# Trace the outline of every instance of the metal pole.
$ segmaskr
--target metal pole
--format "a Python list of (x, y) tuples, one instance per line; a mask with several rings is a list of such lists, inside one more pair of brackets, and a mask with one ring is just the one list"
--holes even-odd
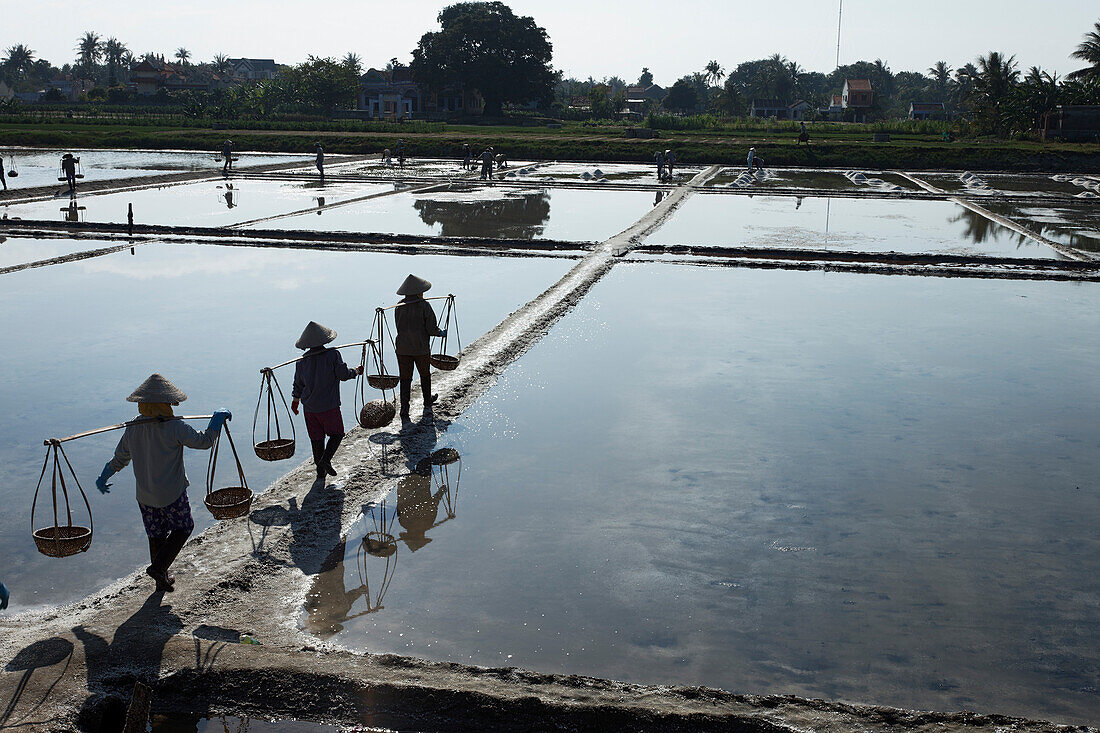
[(838, 23), (836, 64), (836, 68), (839, 69), (840, 63), (841, 33), (842, 18), (843, 0), (839, 0)]

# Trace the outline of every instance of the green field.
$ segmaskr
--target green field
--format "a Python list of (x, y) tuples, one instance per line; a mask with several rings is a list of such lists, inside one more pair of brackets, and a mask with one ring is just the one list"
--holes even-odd
[[(117, 119), (84, 118), (0, 119), (0, 145), (63, 148), (184, 149), (217, 151), (228, 136), (239, 150), (310, 153), (319, 139), (328, 153), (375, 154), (403, 139), (411, 157), (458, 157), (465, 142), (477, 151), (490, 143), (516, 160), (652, 161), (656, 149), (674, 148), (681, 164), (743, 163), (748, 148), (753, 145), (768, 166), (792, 166), (914, 170), (957, 169), (1059, 172), (1080, 172), (1100, 170), (1100, 145), (968, 138), (945, 143), (938, 131), (907, 123), (887, 125), (849, 125), (823, 122), (810, 125), (811, 145), (798, 147), (796, 128), (790, 122), (771, 128), (751, 123), (716, 125), (711, 129), (659, 130), (660, 139), (627, 138), (625, 125), (565, 123), (559, 128), (506, 125), (452, 125), (443, 123), (285, 122), (228, 123), (215, 129), (209, 123), (183, 119), (153, 120), (136, 117)], [(889, 131), (890, 142), (873, 142), (874, 132)]]

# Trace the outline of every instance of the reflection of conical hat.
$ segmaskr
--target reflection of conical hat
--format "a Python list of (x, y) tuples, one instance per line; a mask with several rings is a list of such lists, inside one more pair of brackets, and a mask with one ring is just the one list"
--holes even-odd
[(432, 286), (431, 282), (420, 277), (410, 274), (405, 280), (397, 291), (397, 294), (402, 296), (409, 295), (420, 294), (428, 291)]
[(432, 541), (426, 535), (427, 531), (432, 528), (438, 515), (439, 499), (432, 496), (430, 472), (427, 476), (414, 472), (402, 478), (397, 485), (397, 497), (398, 501), (397, 514), (398, 522), (406, 531), (399, 534), (400, 539), (405, 542), (411, 551), (415, 551)]
[(299, 349), (308, 349), (321, 346), (334, 340), (337, 336), (337, 332), (321, 325), (311, 320), (304, 330), (295, 345)]
[(162, 403), (177, 404), (188, 399), (186, 394), (159, 373), (154, 373), (147, 379), (126, 399), (130, 402), (141, 403)]

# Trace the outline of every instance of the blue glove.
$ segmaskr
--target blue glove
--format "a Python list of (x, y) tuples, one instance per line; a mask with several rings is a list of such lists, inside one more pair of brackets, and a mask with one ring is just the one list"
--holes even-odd
[(220, 431), (226, 421), (231, 420), (232, 416), (231, 412), (225, 408), (221, 408), (214, 412), (208, 425), (207, 430), (211, 430)]
[(445, 329), (441, 329), (441, 337), (446, 337), (447, 335), (448, 329), (444, 328)]
[(111, 468), (110, 463), (106, 463), (99, 477), (97, 478), (95, 483), (98, 490), (103, 494), (109, 493), (110, 484), (106, 483), (116, 472)]
[(8, 588), (0, 581), (0, 610), (3, 610), (7, 608), (10, 596), (10, 592)]

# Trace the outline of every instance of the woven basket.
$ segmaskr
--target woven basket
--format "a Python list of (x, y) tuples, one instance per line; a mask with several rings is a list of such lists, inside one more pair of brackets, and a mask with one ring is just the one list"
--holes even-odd
[(358, 419), (360, 426), (367, 429), (375, 429), (385, 427), (391, 423), (396, 414), (396, 409), (393, 403), (383, 400), (374, 400), (364, 405), (360, 411)]
[(453, 464), (459, 460), (460, 456), (457, 450), (448, 447), (439, 449), (433, 452), (430, 456), (430, 462), (434, 465), (440, 466)]
[(392, 534), (380, 532), (369, 532), (364, 538), (363, 543), (368, 554), (379, 557), (387, 557), (391, 556), (396, 552), (398, 548), (396, 540)]
[(459, 358), (455, 356), (451, 356), (443, 354), (434, 354), (430, 356), (430, 362), (433, 367), (443, 371), (453, 371), (459, 366)]
[(281, 438), (272, 440), (265, 441), (255, 444), (254, 448), (257, 456), (262, 460), (269, 461), (277, 461), (291, 458), (295, 452), (295, 439)]
[(382, 390), (393, 389), (400, 383), (400, 377), (395, 375), (381, 374), (373, 374), (366, 377), (368, 383), (371, 387)]
[(92, 530), (86, 527), (78, 526), (60, 526), (37, 529), (33, 533), (33, 538), (39, 552), (48, 557), (69, 557), (88, 550), (92, 539)]
[(251, 490), (245, 487), (228, 487), (215, 490), (207, 495), (204, 501), (214, 518), (220, 520), (233, 519), (249, 514), (253, 494)]

